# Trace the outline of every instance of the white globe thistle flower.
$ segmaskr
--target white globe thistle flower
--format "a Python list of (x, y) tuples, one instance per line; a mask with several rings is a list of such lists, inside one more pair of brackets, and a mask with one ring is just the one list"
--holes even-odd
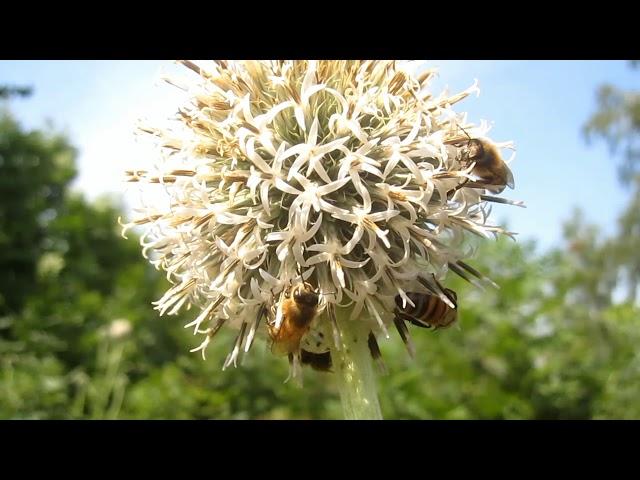
[(132, 329), (132, 325), (128, 320), (124, 319), (114, 319), (108, 326), (106, 331), (108, 336), (113, 339), (118, 339), (122, 338), (126, 336), (130, 333)]
[[(249, 351), (257, 335), (272, 339), (275, 353), (288, 354), (294, 377), (306, 355), (323, 356), (338, 345), (341, 330), (356, 323), (374, 358), (380, 355), (375, 339), (396, 327), (411, 353), (413, 348), (404, 319), (398, 322), (398, 311), (415, 305), (416, 294), (439, 298), (448, 308), (456, 309), (456, 300), (443, 285), (449, 270), (480, 287), (491, 281), (463, 261), (473, 253), (466, 239), (470, 233), (485, 238), (511, 233), (489, 222), (489, 202), (519, 204), (493, 195), (514, 184), (512, 175), (498, 150), (513, 145), (495, 143), (486, 137), (489, 126), (466, 123), (466, 114), (455, 112), (452, 106), (478, 90), (476, 83), (459, 94), (434, 96), (427, 88), (434, 70), (417, 75), (394, 61), (183, 61), (189, 78), (169, 81), (187, 91), (190, 100), (181, 107), (172, 127), (142, 126), (140, 130), (156, 138), (162, 155), (155, 169), (128, 171), (128, 181), (166, 189), (169, 205), (143, 204), (125, 230), (139, 224), (147, 228), (141, 239), (144, 256), (165, 273), (173, 285), (155, 305), (161, 314), (174, 314), (184, 308), (196, 307), (201, 310), (187, 326), (205, 339), (193, 351), (204, 352), (222, 326), (239, 332), (223, 367), (234, 365)], [(310, 320), (288, 344), (280, 339), (288, 314), (285, 300), (313, 292)]]

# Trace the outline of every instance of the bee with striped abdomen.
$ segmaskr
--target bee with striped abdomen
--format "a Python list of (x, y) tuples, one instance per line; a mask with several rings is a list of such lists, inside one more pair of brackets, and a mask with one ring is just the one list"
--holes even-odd
[(501, 193), (507, 186), (513, 189), (515, 185), (513, 174), (500, 153), (498, 146), (489, 139), (484, 137), (480, 137), (472, 138), (462, 126), (458, 126), (464, 131), (464, 135), (454, 135), (445, 141), (446, 144), (451, 144), (461, 147), (461, 159), (463, 163), (469, 165), (474, 164), (471, 172), (478, 180), (472, 180), (466, 179), (451, 191), (454, 192), (463, 187), (480, 188), (484, 188), (494, 193)]
[(457, 294), (452, 290), (444, 288), (443, 292), (455, 307), (454, 309), (438, 296), (425, 293), (409, 292), (405, 295), (413, 302), (414, 306), (407, 302), (405, 306), (402, 296), (398, 295), (395, 298), (396, 308), (394, 312), (396, 320), (405, 320), (417, 326), (425, 328), (445, 328), (453, 324), (457, 318)]

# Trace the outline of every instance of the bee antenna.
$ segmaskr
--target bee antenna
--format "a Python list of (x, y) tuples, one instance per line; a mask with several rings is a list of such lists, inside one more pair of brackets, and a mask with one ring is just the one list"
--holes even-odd
[(465, 134), (468, 138), (470, 141), (471, 139), (471, 138), (467, 131), (461, 125), (456, 125), (461, 129), (462, 129)]

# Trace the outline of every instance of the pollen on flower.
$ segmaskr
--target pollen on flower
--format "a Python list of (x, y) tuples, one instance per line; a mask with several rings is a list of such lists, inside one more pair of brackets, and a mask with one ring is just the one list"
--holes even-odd
[(288, 356), (294, 376), (300, 373), (301, 351), (318, 354), (333, 350), (340, 326), (335, 313), (344, 308), (350, 321), (367, 322), (367, 340), (373, 359), (381, 360), (376, 335), (388, 336), (388, 326), (395, 326), (411, 354), (413, 349), (407, 324), (438, 328), (434, 314), (457, 308), (457, 297), (442, 285), (450, 270), (479, 288), (495, 284), (464, 261), (471, 253), (465, 240), (470, 233), (485, 238), (514, 234), (489, 223), (490, 203), (523, 205), (496, 195), (513, 185), (513, 175), (498, 151), (514, 145), (490, 141), (487, 124), (471, 125), (453, 106), (478, 90), (476, 82), (462, 93), (434, 95), (428, 88), (434, 69), (416, 75), (411, 67), (390, 61), (183, 61), (186, 78), (166, 80), (189, 94), (189, 100), (168, 125), (140, 125), (139, 132), (154, 139), (160, 154), (154, 167), (126, 171), (126, 181), (146, 191), (163, 188), (169, 199), (167, 205), (144, 201), (122, 231), (142, 227), (143, 255), (174, 284), (154, 305), (162, 316), (195, 306), (199, 310), (187, 327), (205, 338), (191, 352), (204, 352), (220, 328), (227, 327), (238, 333), (222, 368), (238, 363), (257, 337), (265, 336)]

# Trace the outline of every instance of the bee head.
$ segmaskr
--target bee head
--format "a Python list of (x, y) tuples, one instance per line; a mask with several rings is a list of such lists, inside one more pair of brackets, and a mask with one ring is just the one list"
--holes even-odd
[(299, 287), (293, 290), (293, 297), (296, 303), (309, 306), (317, 306), (319, 301), (319, 294), (311, 290), (308, 290), (303, 287)]
[(467, 145), (468, 158), (474, 161), (478, 160), (484, 156), (484, 146), (482, 142), (478, 139), (470, 139)]

